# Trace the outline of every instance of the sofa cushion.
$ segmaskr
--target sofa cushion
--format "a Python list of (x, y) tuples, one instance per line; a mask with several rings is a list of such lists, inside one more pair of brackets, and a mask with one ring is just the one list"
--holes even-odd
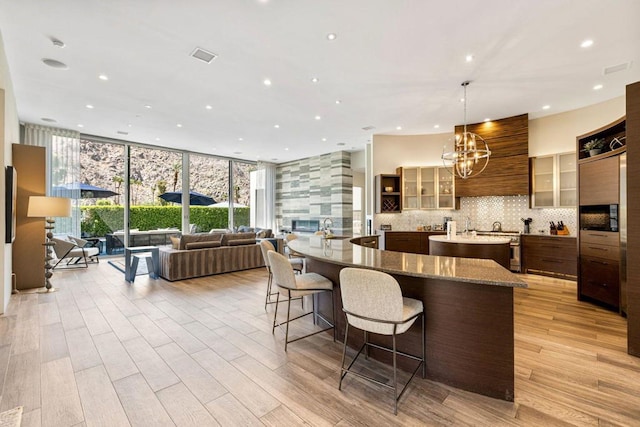
[(170, 239), (172, 243), (172, 248), (175, 249), (179, 249), (180, 245), (181, 236), (179, 235), (172, 235), (171, 234)]
[[(228, 233), (222, 235), (222, 246), (232, 246), (250, 244), (255, 244), (256, 240), (255, 241), (256, 237), (254, 232), (246, 232), (242, 233)], [(235, 241), (240, 241), (236, 243), (231, 243)]]
[(221, 245), (221, 241), (217, 240), (215, 241), (202, 241), (186, 243), (185, 248), (185, 249), (189, 250), (196, 249), (211, 248), (220, 247)]
[(177, 249), (183, 250), (188, 249), (190, 248), (186, 246), (189, 244), (204, 242), (216, 242), (220, 243), (222, 239), (222, 234), (199, 233), (195, 234), (186, 234), (181, 236), (179, 245)]
[(256, 238), (269, 238), (273, 237), (271, 229), (259, 229), (256, 233)]

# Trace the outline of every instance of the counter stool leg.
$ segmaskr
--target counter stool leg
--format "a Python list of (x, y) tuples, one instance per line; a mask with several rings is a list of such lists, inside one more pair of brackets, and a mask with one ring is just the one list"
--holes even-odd
[(426, 342), (425, 333), (425, 316), (424, 311), (421, 316), (422, 320), (422, 378), (425, 379), (426, 377)]
[(271, 295), (272, 280), (273, 276), (269, 268), (268, 275), (267, 292), (265, 300), (265, 311), (266, 311), (268, 303), (269, 303)]
[(279, 296), (280, 292), (277, 292), (277, 297), (275, 307), (274, 318), (273, 323), (272, 334), (274, 334), (276, 324), (277, 316), (279, 301)]
[(347, 342), (348, 340), (349, 325), (348, 321), (346, 322), (345, 335), (343, 348), (341, 366), (340, 377), (339, 386), (339, 390), (341, 390), (342, 381), (346, 375), (346, 370), (345, 372), (344, 366), (346, 355)]
[(392, 337), (393, 353), (393, 378), (394, 400), (394, 414), (397, 415), (398, 400), (397, 393), (397, 368), (396, 353), (397, 353), (396, 349), (396, 345), (395, 324), (394, 326), (394, 332)]
[(288, 336), (290, 319), (290, 315), (291, 295), (290, 290), (287, 290), (288, 296), (287, 317), (286, 323), (285, 342), (285, 352), (287, 351), (288, 341), (289, 343)]

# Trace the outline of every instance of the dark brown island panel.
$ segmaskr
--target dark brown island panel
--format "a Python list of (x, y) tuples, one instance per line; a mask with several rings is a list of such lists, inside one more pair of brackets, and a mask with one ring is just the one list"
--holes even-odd
[[(508, 401), (514, 401), (514, 354), (513, 287), (527, 287), (524, 282), (492, 260), (445, 257), (385, 251), (355, 245), (345, 240), (328, 241), (318, 237), (293, 241), (291, 248), (307, 257), (307, 271), (318, 273), (332, 280), (337, 290), (333, 293), (337, 316), (336, 323), (338, 339), (343, 340), (346, 322), (341, 306), (339, 274), (342, 268), (353, 267), (373, 269), (389, 273), (399, 282), (404, 296), (418, 299), (423, 302), (426, 316), (425, 331), (426, 339), (427, 377), (432, 380), (465, 390)], [(415, 325), (398, 339), (399, 350), (414, 354), (420, 354), (420, 325)], [(331, 302), (327, 294), (318, 299), (318, 310), (331, 317)], [(351, 334), (348, 345), (355, 348), (362, 344), (364, 338), (359, 334)], [(390, 363), (389, 354), (371, 349), (371, 357)], [(371, 341), (386, 345), (390, 344), (390, 337), (375, 336)], [(399, 366), (407, 370), (413, 365), (399, 358)]]

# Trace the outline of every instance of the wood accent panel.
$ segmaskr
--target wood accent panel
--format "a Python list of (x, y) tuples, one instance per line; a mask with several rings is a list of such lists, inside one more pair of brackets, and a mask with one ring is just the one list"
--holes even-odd
[(43, 245), (45, 238), (45, 222), (43, 218), (28, 218), (27, 213), (29, 197), (33, 195), (45, 196), (46, 190), (46, 149), (42, 147), (14, 144), (12, 146), (13, 165), (17, 173), (16, 238), (12, 246), (12, 263), (13, 271), (16, 275), (16, 286), (18, 290), (44, 287), (44, 267), (45, 249)]
[(627, 261), (627, 275), (626, 286), (628, 325), (628, 353), (640, 357), (640, 261), (640, 221), (636, 220), (640, 217), (640, 168), (636, 167), (640, 162), (640, 81), (627, 86), (626, 95), (626, 113), (627, 121), (626, 125), (627, 157), (627, 164), (634, 167), (627, 167), (627, 218), (629, 219), (627, 229)]
[[(467, 130), (483, 137), (487, 143), (492, 153), (487, 168), (478, 176), (465, 180), (455, 177), (456, 197), (484, 196), (529, 194), (528, 128), (528, 115), (524, 114), (490, 122), (471, 124), (467, 125)], [(459, 125), (455, 127), (455, 134), (462, 133), (463, 125)]]
[(429, 236), (434, 235), (442, 235), (446, 233), (443, 231), (430, 232), (416, 231), (385, 231), (384, 241), (385, 243), (385, 250), (409, 253), (423, 254), (428, 255), (429, 253)]
[(566, 275), (576, 277), (578, 265), (577, 248), (577, 239), (573, 237), (568, 237), (529, 235), (521, 235), (522, 261), (522, 271), (525, 273), (529, 272), (554, 275)]
[(490, 259), (495, 261), (506, 269), (510, 269), (510, 243), (498, 244), (474, 244), (451, 242), (447, 242), (429, 241), (429, 251), (431, 255), (469, 258)]
[(615, 156), (579, 164), (579, 200), (580, 206), (589, 205), (595, 205), (618, 204), (620, 187), (619, 176), (620, 171), (619, 160), (619, 156)]
[[(513, 288), (433, 279), (426, 279), (394, 275), (401, 287), (403, 296), (418, 299), (423, 302), (426, 317), (425, 326), (427, 378), (469, 391), (508, 401), (514, 401), (514, 359)], [(339, 273), (343, 266), (308, 258), (307, 271), (319, 273), (334, 283), (333, 301), (335, 305), (337, 338), (343, 341), (346, 322), (342, 309), (340, 293)], [(421, 340), (420, 325), (414, 324), (409, 331), (398, 338), (398, 348), (411, 354), (420, 354)], [(362, 333), (350, 334), (349, 345), (355, 349), (362, 345)], [(390, 345), (390, 337), (369, 334), (371, 341), (383, 345)], [(371, 350), (370, 354), (374, 359), (390, 362), (389, 354)], [(398, 359), (398, 366), (406, 370), (414, 369), (415, 362)], [(331, 312), (328, 300), (320, 300), (318, 306), (322, 313)]]

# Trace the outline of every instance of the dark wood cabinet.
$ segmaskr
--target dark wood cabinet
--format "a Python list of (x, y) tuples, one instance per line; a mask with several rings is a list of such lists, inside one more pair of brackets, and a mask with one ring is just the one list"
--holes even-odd
[(400, 175), (384, 174), (376, 176), (375, 185), (376, 183), (376, 213), (400, 213), (402, 206), (401, 179)]
[(439, 235), (446, 234), (443, 232), (399, 231), (385, 231), (384, 236), (384, 250), (429, 255), (429, 235)]
[(578, 261), (577, 252), (577, 240), (575, 237), (559, 236), (535, 235), (523, 234), (521, 237), (521, 248), (522, 272), (555, 276), (570, 276), (575, 278), (577, 275)]
[[(625, 165), (626, 153), (626, 118), (623, 117), (617, 121), (576, 138), (576, 147), (578, 155), (578, 190), (579, 220), (581, 228), (579, 238), (578, 299), (592, 302), (616, 311), (624, 307), (621, 289), (621, 272), (626, 270), (624, 250), (621, 252), (620, 235), (617, 222), (615, 229), (610, 221), (609, 226), (613, 231), (598, 231), (587, 228), (594, 228), (586, 216), (595, 205), (616, 205), (617, 219), (623, 232), (626, 212), (625, 194), (621, 199), (621, 190), (626, 184), (625, 168), (620, 168)], [(604, 147), (600, 153), (587, 153), (585, 144), (590, 141), (604, 141)], [(598, 224), (598, 228), (608, 228)]]
[(618, 311), (619, 305), (620, 292), (619, 283), (619, 262), (611, 260), (586, 256), (582, 256), (580, 264), (581, 268), (580, 299), (588, 299), (605, 304)]
[(619, 160), (619, 156), (614, 156), (579, 164), (579, 174), (580, 178), (579, 187), (579, 198), (581, 206), (594, 205), (598, 205), (619, 204), (620, 183), (619, 176), (620, 171)]

